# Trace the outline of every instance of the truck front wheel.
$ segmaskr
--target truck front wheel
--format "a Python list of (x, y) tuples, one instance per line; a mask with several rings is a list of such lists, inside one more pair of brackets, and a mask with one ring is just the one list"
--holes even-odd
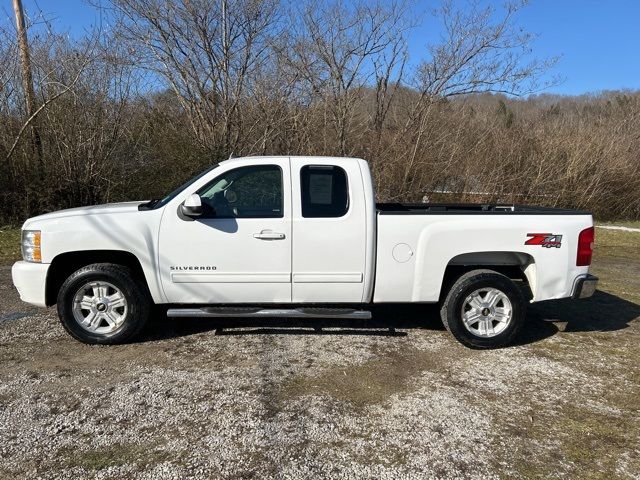
[(507, 277), (491, 270), (473, 270), (462, 275), (451, 287), (441, 307), (441, 317), (445, 327), (455, 338), (467, 347), (481, 349), (499, 348), (511, 343), (520, 330), (524, 322), (526, 311), (525, 299), (519, 288)]
[(73, 337), (82, 342), (90, 344), (114, 344), (123, 343), (134, 337), (144, 326), (148, 320), (151, 303), (147, 290), (138, 282), (130, 269), (121, 265), (100, 263), (86, 266), (71, 274), (61, 286), (57, 299), (57, 310), (62, 325)]

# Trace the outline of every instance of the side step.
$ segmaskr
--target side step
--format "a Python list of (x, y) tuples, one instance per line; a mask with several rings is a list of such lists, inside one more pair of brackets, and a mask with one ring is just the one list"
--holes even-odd
[(167, 311), (167, 317), (224, 318), (230, 318), (234, 317), (241, 318), (259, 317), (264, 318), (329, 318), (338, 319), (342, 318), (347, 319), (371, 319), (371, 312), (369, 311), (344, 308), (294, 308), (290, 309), (280, 308), (262, 308), (240, 307), (204, 307), (202, 308), (172, 308)]

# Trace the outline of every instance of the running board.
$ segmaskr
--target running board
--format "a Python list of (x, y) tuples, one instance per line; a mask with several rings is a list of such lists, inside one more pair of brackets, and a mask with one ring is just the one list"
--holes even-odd
[(167, 317), (218, 318), (230, 318), (234, 317), (241, 318), (312, 318), (353, 319), (371, 319), (371, 311), (342, 308), (302, 308), (284, 309), (278, 308), (224, 307), (204, 307), (202, 308), (172, 308), (167, 311)]

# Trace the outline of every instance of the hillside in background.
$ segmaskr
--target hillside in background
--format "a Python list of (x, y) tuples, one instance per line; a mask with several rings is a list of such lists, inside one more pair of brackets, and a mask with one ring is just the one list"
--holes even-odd
[(158, 198), (207, 166), (233, 155), (331, 155), (363, 157), (372, 163), (379, 201), (512, 202), (589, 209), (600, 219), (639, 219), (640, 213), (640, 92), (623, 91), (573, 97), (539, 94), (547, 85), (539, 80), (555, 61), (530, 57), (530, 36), (512, 24), (517, 5), (501, 10), (490, 6), (456, 9), (456, 3), (445, 1), (435, 17), (446, 25), (445, 35), (408, 66), (405, 34), (413, 27), (409, 12), (400, 2), (277, 2), (270, 0), (181, 1), (111, 0), (105, 12), (105, 26), (76, 39), (37, 24), (30, 26), (30, 48), (37, 112), (29, 116), (24, 103), (24, 84), (14, 30), (0, 31), (0, 223), (20, 223), (26, 216), (67, 207), (124, 200)]

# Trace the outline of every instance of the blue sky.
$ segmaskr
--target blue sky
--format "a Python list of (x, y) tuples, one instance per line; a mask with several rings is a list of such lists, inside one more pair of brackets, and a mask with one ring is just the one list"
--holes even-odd
[[(533, 0), (518, 16), (519, 26), (539, 36), (534, 44), (534, 54), (539, 57), (562, 56), (553, 73), (565, 78), (563, 83), (546, 91), (548, 92), (574, 95), (604, 90), (623, 89), (640, 89), (640, 0)], [(68, 31), (73, 35), (80, 35), (87, 26), (98, 20), (97, 12), (82, 0), (23, 0), (26, 11), (31, 14), (41, 9), (57, 28)], [(409, 39), (410, 55), (414, 61), (421, 56), (427, 42), (437, 35), (437, 27), (426, 15), (422, 24), (413, 30)], [(12, 20), (11, 0), (1, 0), (3, 21)], [(426, 11), (436, 5), (435, 1), (417, 0), (416, 10)]]

